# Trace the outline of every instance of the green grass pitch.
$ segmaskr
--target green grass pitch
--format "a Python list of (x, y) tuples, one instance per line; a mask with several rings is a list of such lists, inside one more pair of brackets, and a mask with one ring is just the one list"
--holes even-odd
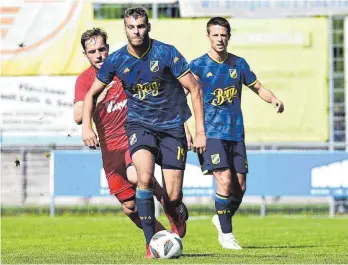
[[(283, 263), (291, 264), (298, 263), (333, 263), (337, 264), (348, 263), (348, 219), (344, 217), (333, 218), (323, 217), (311, 217), (297, 216), (291, 217), (268, 216), (264, 218), (237, 216), (233, 219), (235, 227), (234, 234), (244, 248), (240, 251), (222, 250), (217, 241), (217, 234), (210, 219), (194, 219), (188, 221), (188, 231), (186, 236), (183, 240), (185, 254), (178, 259), (170, 260), (155, 260), (147, 261), (143, 258), (145, 249), (142, 231), (137, 228), (125, 217), (113, 216), (64, 216), (52, 218), (41, 216), (18, 216), (1, 218), (2, 263), (31, 264), (35, 263), (45, 264), (49, 263), (60, 264), (113, 264), (120, 263), (135, 264), (139, 263), (166, 264), (170, 263), (185, 264), (193, 263), (198, 264), (208, 263), (212, 264), (241, 263), (245, 264), (268, 263), (278, 264)], [(164, 224), (168, 225), (165, 219), (161, 218)]]

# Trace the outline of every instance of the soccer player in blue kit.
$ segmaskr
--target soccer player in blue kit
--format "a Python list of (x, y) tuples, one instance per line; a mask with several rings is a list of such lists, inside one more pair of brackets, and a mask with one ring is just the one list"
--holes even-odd
[[(110, 55), (104, 62), (90, 90), (92, 94), (99, 94), (112, 80), (116, 76), (121, 80), (128, 99), (128, 110), (126, 128), (132, 160), (136, 169), (138, 178), (138, 186), (136, 192), (136, 203), (146, 241), (146, 257), (151, 258), (149, 243), (154, 233), (154, 205), (151, 178), (154, 173), (155, 162), (162, 166), (164, 207), (172, 228), (180, 237), (184, 237), (186, 232), (186, 221), (187, 213), (178, 212), (176, 207), (182, 203), (182, 189), (183, 177), (186, 161), (187, 145), (184, 124), (191, 115), (183, 87), (191, 93), (192, 103), (195, 116), (196, 135), (193, 144), (193, 149), (202, 154), (205, 150), (206, 140), (204, 124), (203, 97), (201, 87), (190, 71), (188, 63), (175, 47), (150, 38), (149, 33), (151, 29), (146, 10), (142, 6), (125, 10), (124, 21), (128, 44)], [(92, 102), (85, 99), (83, 113), (83, 120), (89, 120), (92, 112)], [(89, 135), (88, 143), (97, 144), (97, 138), (90, 127), (83, 135)]]
[(215, 197), (216, 214), (212, 220), (218, 231), (218, 240), (222, 247), (228, 249), (242, 249), (232, 233), (232, 217), (240, 206), (246, 189), (246, 176), (248, 169), (246, 150), (244, 139), (244, 129), (241, 105), (242, 85), (246, 85), (261, 98), (275, 107), (278, 113), (282, 113), (284, 109), (283, 103), (269, 90), (264, 88), (244, 58), (227, 52), (227, 48), (231, 33), (230, 23), (225, 19), (220, 17), (213, 17), (207, 24), (207, 33), (212, 49), (206, 54), (190, 62), (190, 68), (195, 77), (202, 84), (204, 103), (205, 127), (207, 139), (207, 150), (200, 158), (205, 173), (212, 172), (216, 180), (217, 190)]

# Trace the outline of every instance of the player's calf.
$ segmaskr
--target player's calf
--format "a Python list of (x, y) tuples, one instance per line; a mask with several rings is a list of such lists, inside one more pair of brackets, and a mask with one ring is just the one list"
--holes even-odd
[(171, 201), (167, 198), (167, 200), (164, 200), (162, 203), (164, 210), (165, 213), (169, 221), (172, 232), (176, 233), (179, 237), (183, 238), (186, 234), (186, 221), (188, 218), (188, 213), (187, 209), (185, 205), (182, 201), (182, 199)]

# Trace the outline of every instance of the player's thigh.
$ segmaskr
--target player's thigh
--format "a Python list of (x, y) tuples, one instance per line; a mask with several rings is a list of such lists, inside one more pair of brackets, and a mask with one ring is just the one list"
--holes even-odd
[(248, 171), (248, 163), (245, 143), (243, 142), (233, 142), (232, 145), (233, 145), (232, 150), (231, 169), (233, 173), (232, 176), (232, 188), (234, 191), (234, 193), (242, 193), (239, 195), (243, 195), (246, 190), (246, 178)]
[(138, 124), (132, 123), (130, 123), (126, 125), (126, 131), (128, 139), (130, 156), (134, 164), (134, 159), (133, 157), (136, 152), (140, 150), (146, 150), (150, 152), (156, 157), (158, 156), (159, 148), (159, 144), (156, 136), (155, 136), (153, 131), (142, 126)]
[(171, 169), (184, 170), (186, 165), (187, 149), (187, 144), (184, 127), (182, 125), (181, 127), (175, 128), (170, 130), (170, 134), (165, 134), (161, 135), (160, 144), (159, 142), (160, 154), (159, 158), (157, 161), (162, 167), (162, 169)]
[(126, 150), (124, 159), (127, 170), (126, 169), (127, 178), (129, 182), (136, 186), (137, 184), (137, 175), (136, 170), (132, 161), (131, 158), (129, 149), (127, 150)]
[(126, 150), (112, 150), (102, 149), (102, 158), (103, 166), (110, 191), (111, 194), (115, 194), (129, 186), (131, 186), (127, 179), (126, 169), (126, 165), (124, 159)]
[(125, 175), (124, 176), (117, 173), (118, 172), (114, 172), (112, 173), (107, 175), (107, 179), (109, 188), (110, 190), (110, 194), (114, 194), (119, 201), (121, 202), (129, 199), (135, 196), (135, 188), (133, 184), (128, 181)]
[(230, 165), (231, 169), (237, 173), (244, 174), (246, 175), (248, 172), (248, 162), (247, 158), (246, 147), (244, 142), (231, 142), (232, 147), (231, 150), (230, 161)]
[(207, 139), (206, 148), (206, 152), (203, 153), (203, 159), (200, 159), (201, 165), (204, 173), (211, 173), (214, 171), (221, 172), (219, 171), (224, 171), (229, 168), (229, 160), (227, 151), (225, 150), (225, 146), (222, 140), (213, 138), (209, 138)]
[(124, 160), (126, 150), (109, 150), (103, 147), (102, 152), (102, 159), (103, 167), (105, 171), (106, 175), (107, 175), (111, 174), (115, 172), (123, 176), (126, 176), (126, 169), (125, 158)]
[(154, 170), (155, 157), (158, 156), (159, 149), (158, 148), (158, 142), (157, 138), (152, 131), (137, 124), (131, 123), (126, 125), (126, 130), (128, 138), (130, 155), (136, 170), (138, 181), (138, 186), (141, 188), (148, 188), (151, 178), (153, 174)]
[(238, 181), (242, 194), (244, 195), (245, 191), (246, 191), (247, 185), (246, 180), (247, 174), (237, 173), (236, 172)]
[(163, 183), (164, 189), (170, 200), (180, 199), (183, 181), (184, 171), (186, 165), (187, 149), (187, 145), (185, 133), (183, 126), (178, 128), (171, 129), (171, 135), (165, 135), (161, 138), (160, 145), (160, 156), (158, 161), (162, 168), (163, 178)]

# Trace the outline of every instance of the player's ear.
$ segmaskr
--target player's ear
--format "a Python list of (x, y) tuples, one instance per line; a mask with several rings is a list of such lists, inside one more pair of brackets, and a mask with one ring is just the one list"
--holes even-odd
[(83, 49), (83, 53), (86, 58), (87, 56), (85, 49), (84, 51)]
[(151, 30), (151, 23), (148, 23), (148, 32), (152, 31)]

